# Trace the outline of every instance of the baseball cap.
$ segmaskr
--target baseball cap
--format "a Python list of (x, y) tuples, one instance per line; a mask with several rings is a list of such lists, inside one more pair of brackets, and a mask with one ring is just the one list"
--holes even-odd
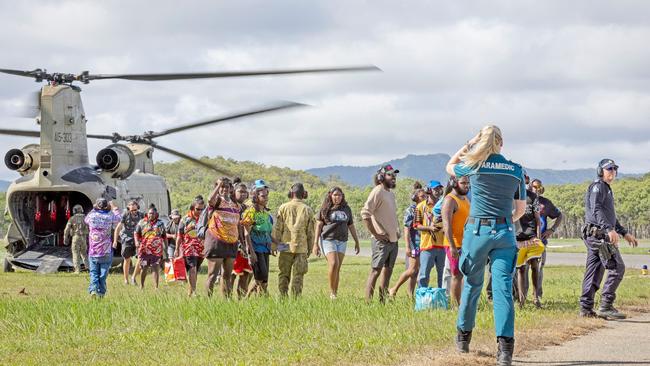
[(614, 167), (613, 168), (617, 169), (620, 167), (611, 159), (602, 159), (599, 164), (600, 168), (605, 169), (603, 170)]
[(266, 182), (262, 179), (256, 179), (254, 183), (254, 188), (256, 189), (269, 188), (269, 187)]
[(433, 189), (444, 186), (439, 181), (435, 180), (431, 180), (428, 184), (427, 188), (432, 189)]
[(389, 164), (385, 164), (387, 165), (383, 165), (379, 170), (379, 173), (386, 174), (398, 174), (400, 171), (396, 169), (391, 165)]

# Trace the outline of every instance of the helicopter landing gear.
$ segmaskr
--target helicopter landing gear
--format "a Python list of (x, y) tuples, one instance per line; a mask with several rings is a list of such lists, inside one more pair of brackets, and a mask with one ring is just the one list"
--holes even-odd
[(15, 271), (12, 264), (5, 258), (4, 260), (3, 271), (3, 272), (7, 273), (9, 272), (13, 272)]

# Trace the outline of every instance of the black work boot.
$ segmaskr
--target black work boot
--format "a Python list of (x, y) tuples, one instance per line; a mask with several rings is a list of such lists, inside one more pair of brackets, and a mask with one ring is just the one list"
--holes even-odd
[(597, 318), (599, 317), (598, 314), (591, 309), (581, 309), (579, 313), (580, 318), (581, 317), (590, 318)]
[(497, 357), (497, 366), (510, 366), (512, 363), (512, 358), (514, 350), (514, 342), (515, 344), (514, 338), (510, 337), (497, 337), (498, 348)]
[(615, 308), (614, 309), (613, 305), (612, 305), (605, 304), (601, 305), (597, 313), (600, 317), (605, 318), (618, 319), (616, 320), (625, 319), (626, 315), (620, 312)]
[(460, 329), (457, 330), (457, 335), (455, 340), (456, 344), (456, 348), (459, 353), (469, 353), (469, 346), (471, 339), (472, 335), (472, 331), (464, 331)]

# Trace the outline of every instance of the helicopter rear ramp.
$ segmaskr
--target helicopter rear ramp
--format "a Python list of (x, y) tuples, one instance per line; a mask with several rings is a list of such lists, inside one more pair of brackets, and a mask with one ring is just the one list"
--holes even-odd
[(59, 264), (57, 269), (60, 271), (69, 271), (73, 270), (73, 264), (71, 258), (70, 247), (48, 247), (42, 246), (29, 248), (21, 253), (14, 256), (10, 261), (11, 264), (18, 267), (30, 270), (37, 270), (43, 263), (54, 262), (58, 262)]

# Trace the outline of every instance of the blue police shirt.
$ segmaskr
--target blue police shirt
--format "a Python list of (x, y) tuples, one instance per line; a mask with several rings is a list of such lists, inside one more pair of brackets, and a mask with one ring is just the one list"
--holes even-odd
[(526, 190), (522, 167), (518, 164), (508, 160), (500, 154), (491, 154), (484, 163), (477, 167), (469, 167), (460, 162), (454, 168), (455, 177), (469, 176), (471, 189), (470, 195), (471, 199), (470, 216), (482, 218), (512, 217), (513, 199), (526, 200)]

